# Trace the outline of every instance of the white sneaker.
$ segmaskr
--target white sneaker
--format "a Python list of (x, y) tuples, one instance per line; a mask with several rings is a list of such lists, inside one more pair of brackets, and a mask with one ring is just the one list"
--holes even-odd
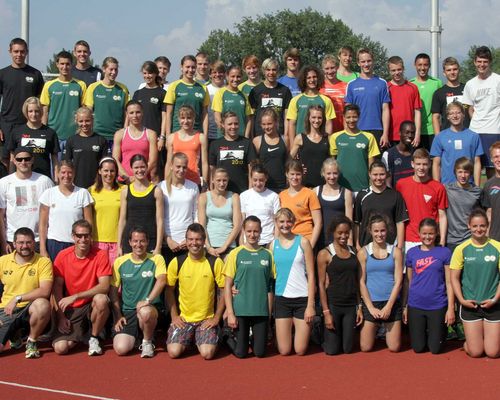
[(139, 346), (139, 350), (141, 350), (141, 358), (152, 358), (154, 355), (154, 351), (155, 347), (151, 341), (143, 341), (141, 345)]
[(91, 356), (98, 355), (102, 355), (102, 349), (100, 346), (99, 341), (97, 338), (93, 337), (91, 337), (88, 342), (89, 346), (88, 355)]

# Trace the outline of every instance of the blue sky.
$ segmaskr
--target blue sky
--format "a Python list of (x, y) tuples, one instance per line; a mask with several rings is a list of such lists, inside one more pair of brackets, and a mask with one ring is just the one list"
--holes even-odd
[[(407, 0), (287, 0), (192, 0), (188, 2), (181, 1), (81, 0), (31, 0), (30, 39), (30, 64), (44, 72), (51, 55), (63, 48), (71, 48), (76, 40), (85, 39), (91, 44), (94, 61), (100, 64), (105, 56), (116, 56), (120, 62), (120, 72), (118, 80), (128, 85), (132, 92), (142, 80), (139, 70), (142, 62), (160, 55), (167, 55), (174, 65), (168, 80), (173, 81), (178, 75), (178, 65), (183, 55), (194, 53), (212, 29), (230, 28), (244, 16), (254, 16), (287, 8), (295, 11), (309, 6), (320, 12), (328, 12), (335, 18), (340, 18), (357, 33), (361, 33), (381, 42), (388, 50), (388, 55), (400, 55), (405, 60), (408, 78), (413, 76), (412, 59), (419, 52), (430, 52), (430, 34), (423, 32), (387, 32), (386, 27), (414, 27), (418, 25), (425, 27), (430, 25), (430, 0), (417, 1)], [(498, 28), (496, 16), (500, 15), (500, 2), (493, 0), (440, 0), (440, 9), (443, 28), (441, 58), (452, 56), (462, 59), (472, 44), (498, 45)], [(0, 0), (0, 66), (9, 65), (8, 43), (11, 38), (20, 35), (21, 0)]]

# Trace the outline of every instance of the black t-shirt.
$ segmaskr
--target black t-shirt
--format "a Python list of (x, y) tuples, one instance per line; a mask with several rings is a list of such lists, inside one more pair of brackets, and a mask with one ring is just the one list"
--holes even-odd
[(371, 236), (367, 229), (367, 227), (370, 217), (377, 214), (382, 215), (387, 217), (390, 223), (388, 227), (387, 238), (387, 242), (393, 244), (397, 238), (396, 223), (408, 220), (408, 215), (405, 203), (400, 193), (393, 189), (388, 187), (381, 193), (374, 192), (370, 187), (360, 191), (356, 197), (354, 207), (354, 214), (353, 219), (355, 223), (360, 225), (359, 234), (359, 242), (361, 246), (366, 245), (372, 241)]
[(51, 154), (57, 154), (60, 150), (59, 141), (56, 132), (52, 129), (44, 125), (43, 125), (38, 129), (31, 129), (25, 124), (13, 128), (11, 138), (9, 142), (9, 151), (12, 152), (18, 147), (27, 147), (31, 149), (34, 157), (33, 172), (38, 172), (52, 179), (51, 168)]
[(28, 65), (22, 68), (16, 68), (8, 66), (0, 70), (0, 97), (2, 98), (1, 115), (1, 121), (13, 124), (22, 124), (27, 121), (22, 113), (22, 107), (25, 100), (31, 96), (39, 97), (42, 91), (44, 83), (43, 77), (40, 71)]
[(250, 91), (249, 100), (251, 107), (255, 110), (254, 127), (254, 135), (262, 135), (263, 133), (260, 123), (261, 114), (264, 109), (272, 106), (279, 116), (278, 134), (284, 135), (284, 127), (285, 111), (288, 107), (292, 96), (290, 89), (279, 82), (275, 88), (268, 88), (262, 81)]
[[(450, 123), (447, 119), (446, 110), (448, 104), (454, 101), (462, 103), (463, 93), (465, 85), (461, 83), (458, 87), (452, 87), (445, 85), (435, 91), (433, 95), (431, 109), (431, 113), (437, 113), (441, 114), (441, 131), (450, 127)], [(469, 105), (463, 105), (466, 109), (464, 123), (464, 127), (468, 128), (470, 123), (470, 119), (469, 114), (467, 109)]]
[(382, 156), (382, 160), (386, 166), (388, 171), (391, 176), (391, 187), (395, 189), (397, 181), (403, 178), (414, 175), (414, 171), (411, 162), (412, 155), (404, 155), (400, 153), (396, 145), (384, 152)]
[(91, 84), (103, 78), (103, 73), (99, 68), (92, 66), (84, 70), (77, 69), (75, 65), (72, 68), (72, 76), (76, 79), (84, 81), (87, 87)]
[(134, 92), (133, 100), (140, 102), (143, 107), (143, 125), (147, 128), (155, 131), (157, 135), (160, 135), (161, 129), (162, 111), (165, 111), (166, 106), (163, 102), (166, 92), (163, 88), (159, 87), (155, 88), (149, 88), (145, 87)]
[(209, 166), (222, 167), (228, 171), (229, 179), (228, 190), (239, 194), (248, 189), (248, 167), (249, 163), (257, 158), (253, 144), (248, 138), (238, 136), (233, 142), (223, 138), (215, 140), (210, 144), (209, 155)]
[(77, 135), (72, 136), (67, 140), (64, 152), (64, 159), (73, 161), (75, 168), (75, 174), (74, 183), (75, 185), (83, 188), (87, 188), (94, 184), (98, 168), (98, 163), (108, 152), (107, 142), (105, 138), (96, 134), (89, 137), (83, 136), (77, 134)]
[(491, 218), (490, 229), (489, 234), (490, 238), (500, 241), (500, 178), (495, 176), (487, 181), (484, 186), (483, 190), (481, 194), (481, 205), (485, 208), (491, 208)]

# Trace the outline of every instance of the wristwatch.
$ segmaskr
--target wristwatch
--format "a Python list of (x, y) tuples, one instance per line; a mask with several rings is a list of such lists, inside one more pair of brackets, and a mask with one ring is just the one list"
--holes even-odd
[(151, 301), (149, 297), (146, 297), (145, 300), (148, 305), (151, 304)]
[(22, 301), (22, 297), (21, 295), (17, 295), (16, 297), (15, 295), (16, 304), (20, 303)]

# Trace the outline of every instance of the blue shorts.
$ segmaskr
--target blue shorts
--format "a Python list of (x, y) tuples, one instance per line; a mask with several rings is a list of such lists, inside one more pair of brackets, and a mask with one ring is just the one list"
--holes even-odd
[(500, 140), (500, 134), (482, 134), (480, 133), (479, 135), (483, 149), (484, 153), (481, 157), (481, 162), (483, 167), (494, 167), (492, 162), (490, 158), (490, 152), (489, 150), (491, 145), (496, 142)]

